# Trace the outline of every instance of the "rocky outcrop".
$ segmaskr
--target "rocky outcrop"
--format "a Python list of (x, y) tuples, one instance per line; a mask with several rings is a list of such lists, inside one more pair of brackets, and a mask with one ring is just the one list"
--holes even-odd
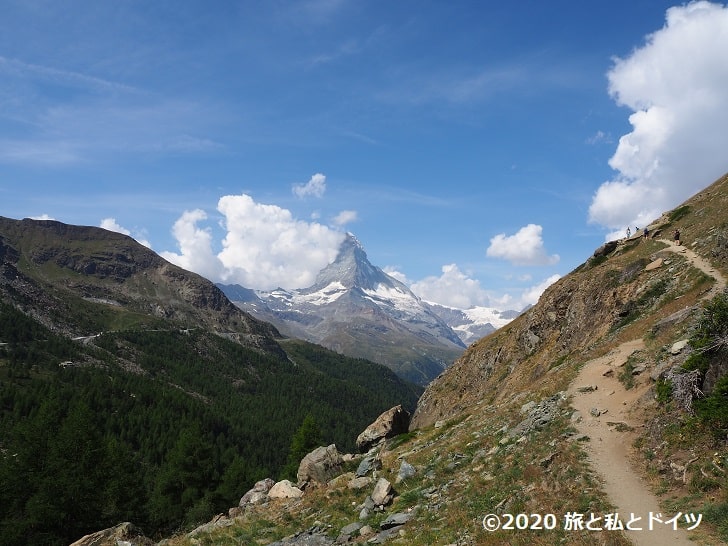
[(365, 452), (378, 443), (383, 440), (403, 433), (408, 430), (410, 419), (410, 414), (399, 405), (383, 413), (358, 436), (356, 442), (357, 447), (361, 452)]

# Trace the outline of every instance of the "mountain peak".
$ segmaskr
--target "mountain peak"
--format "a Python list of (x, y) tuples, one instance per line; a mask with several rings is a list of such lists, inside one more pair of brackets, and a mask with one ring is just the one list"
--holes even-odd
[(356, 237), (348, 232), (339, 249), (338, 255), (334, 261), (319, 272), (313, 286), (301, 291), (306, 293), (315, 292), (325, 288), (333, 283), (339, 283), (348, 289), (357, 288), (372, 290), (381, 285), (399, 289), (406, 288), (379, 268), (371, 264), (363, 247)]

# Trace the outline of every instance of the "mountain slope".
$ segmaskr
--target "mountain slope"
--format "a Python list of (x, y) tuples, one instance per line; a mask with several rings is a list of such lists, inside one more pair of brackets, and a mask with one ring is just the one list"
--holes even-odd
[[(274, 340), (279, 334), (271, 325), (260, 321), (236, 308), (215, 285), (198, 275), (174, 266), (128, 236), (94, 227), (73, 226), (54, 221), (16, 220), (0, 217), (0, 255), (3, 259), (2, 289), (15, 297), (27, 312), (58, 329), (77, 336), (97, 334), (96, 328), (107, 330), (126, 323), (148, 323), (157, 318), (195, 327), (203, 325), (216, 331), (235, 335), (246, 343), (281, 354)], [(95, 310), (91, 318), (68, 308), (70, 300), (75, 305)]]
[(342, 244), (337, 259), (322, 270), (311, 287), (297, 290), (278, 290), (254, 293), (237, 285), (218, 285), (234, 303), (262, 320), (270, 321), (285, 334), (315, 342), (341, 353), (374, 361), (386, 365), (405, 379), (424, 385), (441, 372), (463, 351), (464, 345), (451, 328), (403, 284), (370, 263), (361, 244), (350, 234)]
[(282, 474), (293, 434), (309, 414), (318, 425), (322, 441), (354, 448), (355, 435), (382, 411), (399, 404), (412, 409), (421, 390), (379, 364), (346, 357), (303, 341), (282, 339), (275, 328), (240, 311), (209, 281), (171, 265), (128, 237), (96, 228), (69, 226), (56, 222), (0, 219), (0, 507), (0, 544), (67, 544), (91, 530), (131, 518), (150, 533), (160, 532), (195, 523), (237, 501), (239, 484)]

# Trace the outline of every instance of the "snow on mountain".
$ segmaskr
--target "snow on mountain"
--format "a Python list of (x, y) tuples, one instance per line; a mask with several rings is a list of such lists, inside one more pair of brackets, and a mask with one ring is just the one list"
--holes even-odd
[(468, 345), (504, 326), (521, 313), (513, 310), (501, 311), (493, 308), (476, 306), (464, 310), (441, 305), (433, 302), (427, 302), (431, 310), (452, 328), (464, 343)]
[(291, 290), (281, 288), (268, 292), (255, 290), (255, 299), (250, 298), (249, 291), (236, 285), (219, 285), (235, 304), (259, 318), (274, 323), (284, 334), (309, 340), (351, 356), (366, 358), (387, 365), (403, 377), (421, 384), (426, 384), (441, 372), (461, 354), (465, 347), (457, 333), (405, 285), (370, 263), (362, 246), (354, 236), (349, 234), (342, 244), (337, 258), (319, 273), (314, 284), (307, 288)]

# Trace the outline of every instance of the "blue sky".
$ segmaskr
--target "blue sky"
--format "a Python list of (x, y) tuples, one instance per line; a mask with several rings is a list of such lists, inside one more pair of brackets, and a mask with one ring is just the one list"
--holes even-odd
[(518, 308), (535, 301), (546, 285), (581, 264), (605, 239), (619, 236), (626, 226), (644, 225), (728, 171), (728, 8), (716, 3), (679, 4), (657, 0), (520, 2), (379, 0), (78, 2), (0, 0), (0, 216), (50, 218), (69, 223), (102, 226), (130, 234), (171, 260), (215, 280), (259, 288), (308, 286), (319, 269), (333, 259), (345, 231), (355, 233), (374, 263), (406, 282), (423, 298), (450, 305)]

